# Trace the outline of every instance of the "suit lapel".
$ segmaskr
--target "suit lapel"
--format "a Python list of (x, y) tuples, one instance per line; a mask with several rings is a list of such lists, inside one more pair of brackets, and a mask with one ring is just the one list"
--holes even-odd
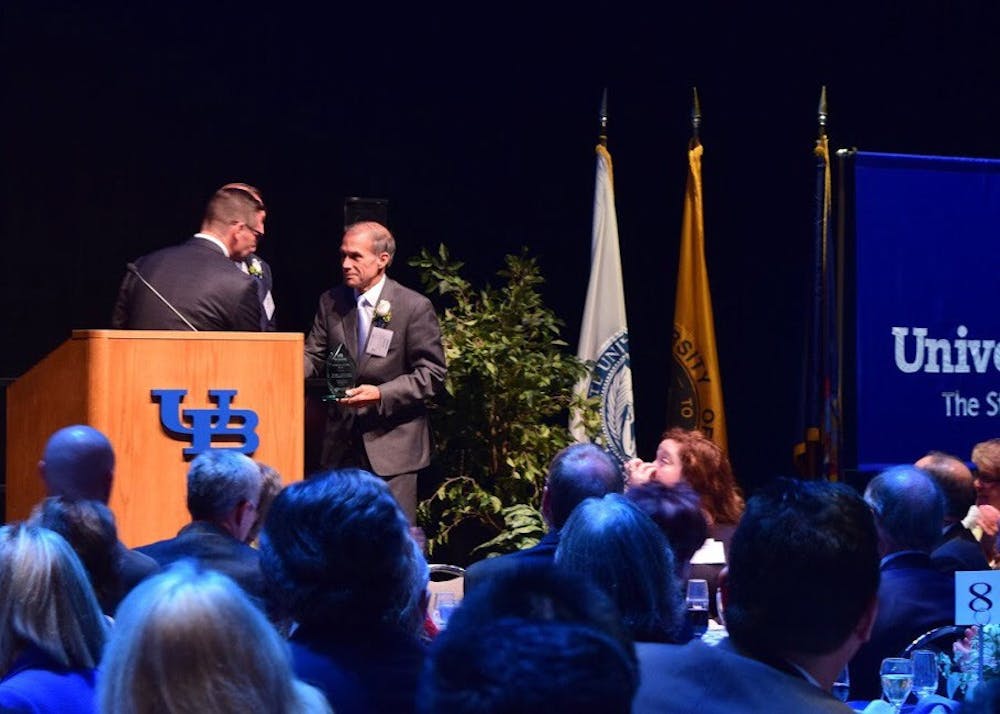
[[(380, 300), (387, 300), (391, 303), (394, 291), (393, 288), (394, 282), (387, 277), (381, 292), (376, 301), (376, 306)], [(358, 361), (359, 373), (364, 365), (371, 356), (364, 351), (364, 345), (360, 346), (362, 352)], [(355, 329), (355, 341), (357, 341), (357, 309), (355, 303), (355, 308), (352, 312), (355, 321), (354, 325)], [(372, 325), (369, 327), (368, 336), (370, 339), (375, 320), (373, 315)]]
[[(353, 298), (353, 290), (343, 285), (334, 289), (335, 312), (339, 318), (340, 328), (340, 335), (330, 335), (335, 340), (343, 343), (357, 366), (358, 362), (357, 315), (356, 303)], [(332, 339), (330, 345), (331, 350), (337, 348)]]

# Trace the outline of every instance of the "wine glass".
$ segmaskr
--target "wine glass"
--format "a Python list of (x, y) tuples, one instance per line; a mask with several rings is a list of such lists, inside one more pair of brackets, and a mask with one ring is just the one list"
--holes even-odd
[(709, 611), (709, 593), (707, 581), (702, 579), (693, 579), (688, 581), (686, 599), (686, 603), (689, 620), (692, 625), (694, 635), (699, 638), (707, 632)]
[(911, 655), (913, 675), (913, 691), (919, 700), (936, 693), (938, 685), (937, 659), (936, 653), (930, 650), (915, 650)]
[(894, 712), (899, 712), (903, 703), (907, 698), (911, 690), (913, 681), (913, 666), (910, 659), (902, 658), (887, 658), (882, 660), (880, 671), (883, 693), (887, 701), (894, 706)]

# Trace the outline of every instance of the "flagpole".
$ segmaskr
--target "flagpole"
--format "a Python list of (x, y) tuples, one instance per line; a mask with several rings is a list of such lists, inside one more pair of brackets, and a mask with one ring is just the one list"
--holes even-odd
[(818, 138), (821, 139), (826, 136), (827, 116), (828, 118), (827, 105), (827, 100), (826, 85), (822, 85), (818, 109)]
[(691, 136), (692, 146), (700, 140), (699, 134), (702, 117), (697, 87), (695, 85), (692, 89), (693, 93), (693, 99), (691, 113), (691, 118), (692, 138)]
[(599, 137), (598, 141), (601, 146), (607, 147), (607, 126), (608, 122), (607, 99), (607, 90), (606, 86), (603, 90), (599, 118), (600, 122)]

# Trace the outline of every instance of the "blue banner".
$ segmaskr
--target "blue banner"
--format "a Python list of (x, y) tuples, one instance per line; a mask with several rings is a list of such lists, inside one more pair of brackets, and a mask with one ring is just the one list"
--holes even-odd
[(988, 160), (861, 153), (855, 155), (855, 253), (855, 402), (853, 411), (857, 468), (874, 471), (887, 463), (913, 462), (929, 450), (946, 451), (968, 461), (973, 444), (1000, 434), (1000, 161)]

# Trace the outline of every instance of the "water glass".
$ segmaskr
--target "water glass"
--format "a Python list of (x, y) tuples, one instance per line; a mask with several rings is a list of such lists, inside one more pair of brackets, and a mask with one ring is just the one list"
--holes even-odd
[(913, 681), (913, 667), (910, 659), (902, 658), (885, 658), (881, 664), (880, 671), (883, 693), (887, 701), (894, 706), (894, 712), (899, 712), (911, 690)]
[(835, 698), (842, 702), (848, 702), (850, 693), (850, 683), (849, 668), (846, 664), (835, 680), (832, 687), (832, 693)]
[(913, 675), (913, 691), (919, 700), (936, 693), (938, 685), (937, 654), (930, 650), (915, 650), (911, 655)]
[(438, 593), (435, 599), (434, 611), (432, 618), (436, 626), (442, 630), (446, 628), (452, 614), (457, 606), (457, 600), (455, 595), (451, 593)]
[(692, 626), (694, 635), (699, 638), (707, 631), (709, 615), (709, 593), (707, 581), (702, 579), (693, 579), (688, 581), (687, 588), (686, 603), (689, 620)]

